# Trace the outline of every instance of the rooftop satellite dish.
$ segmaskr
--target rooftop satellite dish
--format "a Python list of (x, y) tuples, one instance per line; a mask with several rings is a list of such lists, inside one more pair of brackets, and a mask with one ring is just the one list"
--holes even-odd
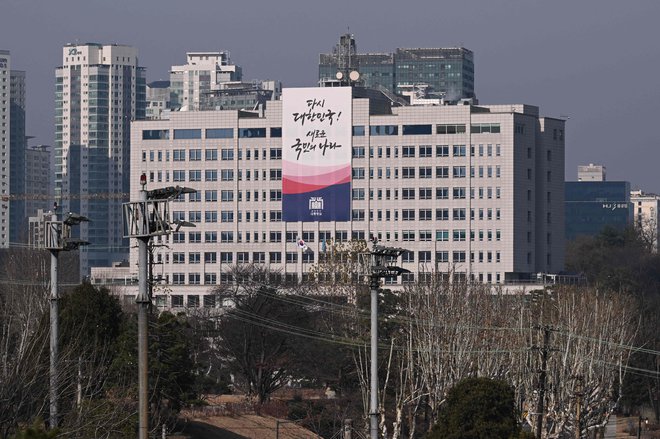
[(341, 80), (342, 80), (344, 76), (343, 72), (339, 71), (338, 71), (335, 76), (336, 76), (336, 79)]
[(359, 72), (357, 71), (351, 71), (349, 75), (350, 80), (355, 81), (359, 80), (360, 76)]

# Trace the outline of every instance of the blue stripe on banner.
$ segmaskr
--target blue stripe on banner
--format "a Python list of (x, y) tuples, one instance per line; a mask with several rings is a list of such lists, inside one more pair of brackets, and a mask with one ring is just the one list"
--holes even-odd
[(282, 220), (288, 222), (306, 221), (304, 222), (327, 221), (349, 221), (351, 216), (350, 194), (351, 182), (347, 183), (331, 186), (315, 191), (297, 194), (282, 194)]

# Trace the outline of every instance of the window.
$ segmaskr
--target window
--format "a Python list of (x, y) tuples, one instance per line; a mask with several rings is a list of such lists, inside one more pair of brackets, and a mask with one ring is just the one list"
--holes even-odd
[(436, 169), (436, 178), (448, 178), (449, 176), (449, 167), (445, 166), (437, 166)]
[(176, 149), (172, 151), (173, 155), (173, 161), (185, 161), (185, 150), (183, 149)]
[(239, 138), (265, 138), (266, 136), (266, 128), (239, 128)]
[(419, 233), (419, 240), (425, 242), (432, 241), (432, 231), (430, 230), (420, 230)]
[(271, 231), (269, 234), (269, 241), (272, 243), (278, 243), (282, 241), (282, 232), (280, 231)]
[(465, 251), (453, 251), (452, 257), (452, 261), (456, 263), (465, 262)]
[(270, 159), (273, 160), (281, 160), (282, 158), (282, 148), (270, 148)]
[(165, 140), (169, 139), (169, 130), (143, 130), (142, 133), (142, 140)]
[(466, 197), (466, 191), (465, 187), (454, 187), (453, 190), (453, 199), (465, 199)]
[(224, 223), (230, 223), (234, 221), (234, 212), (230, 210), (224, 210), (226, 211), (221, 211), (221, 222)]
[(280, 190), (270, 190), (270, 201), (281, 201), (282, 199), (282, 191)]
[(415, 219), (415, 210), (413, 209), (402, 209), (402, 220), (405, 221), (414, 221)]
[(363, 188), (356, 188), (352, 189), (352, 199), (355, 200), (364, 200), (365, 198), (365, 189)]
[(174, 140), (183, 139), (201, 139), (201, 129), (174, 129)]
[(402, 231), (402, 240), (405, 242), (410, 242), (415, 241), (416, 234), (414, 230), (406, 230)]
[(217, 190), (206, 190), (205, 193), (205, 201), (208, 202), (217, 202), (218, 198)]
[(234, 170), (232, 169), (222, 169), (221, 172), (221, 181), (233, 181), (234, 179)]
[(233, 190), (222, 190), (221, 193), (221, 201), (224, 202), (232, 202), (234, 199), (234, 194)]
[(448, 220), (449, 218), (448, 209), (446, 208), (439, 208), (437, 209), (436, 210), (436, 220)]
[(365, 126), (353, 126), (352, 129), (352, 135), (355, 136), (364, 136), (365, 134)]
[(360, 158), (365, 158), (365, 148), (362, 146), (352, 147), (352, 157), (357, 159)]
[(191, 264), (199, 264), (201, 259), (201, 256), (199, 252), (192, 252), (187, 256), (189, 256), (188, 261)]
[(296, 252), (286, 252), (286, 263), (297, 263), (298, 255), (298, 253)]
[(419, 212), (419, 220), (422, 221), (428, 221), (432, 220), (432, 209), (420, 209)]
[(280, 252), (269, 252), (269, 262), (272, 263), (281, 263), (282, 261), (282, 253)]
[(439, 229), (441, 230), (436, 230), (436, 241), (442, 241), (444, 242), (449, 240), (449, 231), (445, 229)]
[(234, 136), (233, 132), (233, 128), (221, 128), (217, 129), (206, 129), (205, 136), (206, 134), (206, 139), (216, 139), (233, 138)]
[(480, 124), (472, 124), (471, 129), (471, 134), (490, 133), (500, 133), (500, 123), (482, 123)]
[(232, 149), (222, 149), (221, 152), (221, 160), (226, 161), (230, 161), (234, 160), (234, 150)]
[(217, 149), (206, 149), (205, 152), (205, 160), (208, 161), (217, 161), (218, 158)]
[(466, 233), (465, 229), (454, 229), (453, 232), (453, 241), (465, 241), (466, 239)]
[(453, 169), (453, 177), (456, 178), (465, 178), (466, 176), (466, 167), (464, 166), (454, 166)]
[(218, 263), (217, 262), (217, 253), (215, 252), (205, 252), (204, 255), (204, 262), (208, 264)]
[(436, 148), (436, 157), (448, 157), (449, 155), (449, 146), (447, 145), (437, 145)]
[(402, 167), (402, 178), (406, 179), (410, 179), (415, 178), (415, 168), (413, 167)]
[(202, 150), (200, 149), (190, 149), (189, 152), (189, 161), (201, 161), (202, 157)]
[(419, 263), (430, 263), (432, 262), (431, 255), (431, 251), (418, 251)]
[(413, 188), (402, 188), (402, 199), (405, 200), (414, 200), (415, 198), (415, 189)]
[(436, 127), (436, 134), (460, 134), (466, 132), (466, 128), (465, 124), (438, 124)]
[(432, 125), (428, 124), (429, 125), (402, 125), (402, 135), (428, 135), (432, 134)]
[(282, 128), (280, 127), (271, 127), (270, 130), (270, 137), (273, 138), (281, 138), (282, 136)]
[(420, 145), (419, 148), (419, 157), (422, 158), (431, 158), (433, 153), (433, 151), (432, 146), (428, 145)]
[(172, 172), (174, 182), (184, 182), (185, 180), (185, 171), (183, 170), (173, 170), (173, 174)]
[(415, 253), (412, 251), (404, 251), (402, 254), (402, 262), (406, 263), (410, 263), (415, 262)]
[(201, 243), (201, 232), (189, 232), (188, 235), (188, 242), (191, 243)]
[(433, 177), (433, 168), (429, 166), (430, 167), (420, 167), (419, 170), (419, 178), (422, 179), (428, 179)]
[(188, 220), (191, 222), (197, 223), (201, 222), (201, 211), (189, 211), (188, 214)]
[(281, 210), (272, 210), (269, 212), (270, 222), (281, 222), (282, 220), (282, 214)]
[(398, 126), (394, 125), (377, 125), (375, 126), (370, 126), (370, 135), (373, 136), (398, 135)]
[(205, 234), (205, 242), (208, 243), (216, 243), (217, 241), (217, 232), (215, 231), (206, 231)]
[(213, 223), (217, 222), (217, 211), (205, 211), (205, 222), (208, 223)]
[(183, 252), (173, 252), (172, 255), (172, 263), (175, 264), (181, 264), (185, 263), (185, 253)]
[(432, 188), (419, 188), (419, 199), (422, 200), (431, 200), (432, 198)]
[(437, 251), (436, 254), (436, 262), (439, 263), (445, 263), (449, 262), (449, 255), (448, 251)]
[(364, 209), (353, 209), (352, 212), (352, 220), (355, 221), (364, 221), (365, 219), (365, 213)]
[(525, 130), (525, 125), (521, 123), (515, 123), (514, 126), (514, 133), (517, 134), (524, 134)]
[(189, 170), (189, 181), (192, 182), (197, 182), (201, 181), (201, 170)]
[(304, 264), (314, 263), (314, 253), (312, 252), (306, 252), (302, 253), (302, 260), (303, 264)]
[(415, 156), (415, 147), (413, 146), (402, 146), (402, 157), (405, 158), (414, 158)]
[(234, 238), (233, 231), (221, 231), (220, 235), (221, 237), (221, 242), (224, 243), (230, 243), (234, 241)]
[(447, 199), (449, 198), (448, 193), (449, 195), (449, 191), (448, 187), (436, 187), (436, 199)]
[(352, 178), (355, 180), (360, 180), (365, 178), (365, 169), (363, 168), (354, 168), (356, 167), (352, 168)]
[(207, 170), (209, 169), (205, 170), (205, 181), (209, 182), (213, 182), (217, 181), (217, 170)]
[[(183, 273), (173, 273), (172, 277), (174, 286), (175, 285), (183, 285), (185, 282), (185, 274)], [(172, 306), (182, 306), (183, 304), (183, 296), (172, 296)], [(181, 301), (179, 305), (177, 302), (179, 297)], [(174, 298), (176, 297), (177, 299)]]
[(465, 208), (454, 208), (453, 211), (453, 219), (456, 220), (465, 220), (466, 218), (466, 212)]
[(465, 145), (453, 145), (453, 157), (465, 157), (466, 155), (466, 150)]

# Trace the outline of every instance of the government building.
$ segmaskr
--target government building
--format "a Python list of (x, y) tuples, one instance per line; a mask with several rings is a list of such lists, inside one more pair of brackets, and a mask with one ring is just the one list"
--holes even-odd
[[(215, 307), (212, 291), (219, 284), (232, 282), (230, 270), (239, 264), (258, 264), (281, 274), (289, 282), (306, 282), (315, 264), (338, 243), (377, 237), (382, 245), (406, 248), (399, 264), (411, 273), (387, 282), (394, 287), (415, 281), (426, 281), (437, 272), (492, 285), (536, 279), (537, 273), (559, 273), (564, 266), (564, 120), (540, 116), (538, 107), (526, 105), (401, 105), (381, 92), (361, 87), (284, 89), (282, 98), (254, 112), (237, 110), (172, 112), (167, 120), (134, 121), (131, 126), (131, 199), (137, 201), (141, 174), (147, 177), (147, 190), (179, 185), (197, 190), (170, 203), (171, 221), (182, 220), (195, 224), (194, 228), (185, 227), (153, 240), (153, 276), (161, 281), (154, 291), (154, 299), (160, 307)], [(128, 283), (137, 276), (137, 251), (132, 248), (129, 267), (123, 269)], [(113, 275), (100, 269), (92, 273), (95, 283)]]

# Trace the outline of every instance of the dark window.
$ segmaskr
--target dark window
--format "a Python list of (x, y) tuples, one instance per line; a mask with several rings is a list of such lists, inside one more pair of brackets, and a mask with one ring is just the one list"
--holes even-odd
[(266, 128), (239, 128), (239, 138), (265, 138), (266, 136)]
[(373, 136), (394, 135), (398, 135), (398, 126), (394, 125), (379, 125), (375, 126), (370, 126), (370, 135)]
[(432, 125), (428, 124), (429, 125), (402, 125), (402, 135), (428, 135), (432, 134)]
[(218, 128), (216, 129), (206, 129), (206, 139), (234, 138), (233, 128)]
[(281, 138), (282, 136), (282, 128), (280, 127), (274, 127), (270, 128), (270, 137), (273, 138)]
[(363, 126), (353, 126), (352, 133), (353, 136), (364, 136), (365, 134), (365, 127)]
[(145, 140), (164, 140), (169, 139), (169, 130), (143, 130), (142, 133), (142, 139)]
[(201, 129), (175, 129), (174, 132), (174, 138), (175, 140), (180, 139), (201, 139)]

